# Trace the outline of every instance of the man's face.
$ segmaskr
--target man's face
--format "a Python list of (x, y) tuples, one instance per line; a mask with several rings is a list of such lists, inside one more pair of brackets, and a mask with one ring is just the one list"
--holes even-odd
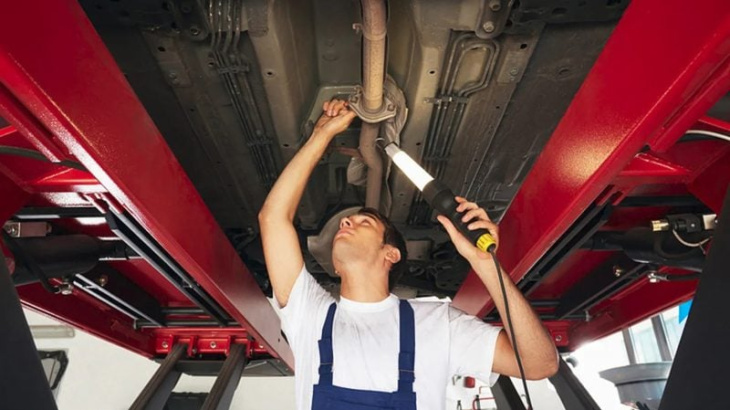
[(384, 245), (384, 239), (385, 227), (381, 221), (371, 215), (365, 214), (354, 214), (340, 220), (340, 228), (335, 235), (333, 241), (333, 259), (343, 261), (352, 261), (364, 258), (375, 262), (383, 249)]

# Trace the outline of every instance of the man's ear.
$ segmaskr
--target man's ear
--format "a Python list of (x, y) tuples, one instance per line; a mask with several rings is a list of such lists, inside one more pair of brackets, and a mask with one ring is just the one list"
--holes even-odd
[(391, 264), (395, 264), (398, 263), (401, 259), (401, 254), (399, 249), (391, 245), (386, 245), (386, 256), (385, 254), (386, 260), (388, 260)]

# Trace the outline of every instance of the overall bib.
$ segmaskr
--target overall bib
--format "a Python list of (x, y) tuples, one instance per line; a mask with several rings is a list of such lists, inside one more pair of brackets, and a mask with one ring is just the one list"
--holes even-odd
[(332, 303), (329, 308), (319, 344), (320, 361), (319, 370), (319, 383), (314, 386), (312, 406), (312, 410), (373, 410), (377, 409), (394, 410), (416, 410), (416, 395), (413, 390), (415, 349), (415, 326), (413, 309), (407, 301), (400, 300), (399, 308), (400, 318), (400, 337), (398, 390), (394, 392), (364, 391), (340, 387), (332, 385), (333, 375), (333, 362), (332, 331), (336, 304)]

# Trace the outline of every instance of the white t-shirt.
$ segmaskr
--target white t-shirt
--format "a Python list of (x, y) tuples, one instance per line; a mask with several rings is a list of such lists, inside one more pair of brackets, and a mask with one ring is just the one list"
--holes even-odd
[[(498, 375), (491, 372), (497, 337), (501, 329), (485, 323), (452, 307), (447, 303), (410, 301), (414, 311), (415, 325), (415, 379), (414, 386), (419, 410), (444, 409), (446, 385), (454, 375), (471, 376), (494, 383)], [(399, 299), (392, 294), (382, 302), (362, 303), (340, 298), (334, 319), (333, 334), (333, 385), (360, 390), (390, 392), (397, 391), (399, 339)], [(335, 299), (317, 283), (305, 267), (297, 278), (285, 308), (281, 309), (282, 327), (292, 348), (295, 359), (295, 391), (298, 410), (310, 410), (314, 385), (318, 383), (319, 352), (318, 344), (328, 308)]]

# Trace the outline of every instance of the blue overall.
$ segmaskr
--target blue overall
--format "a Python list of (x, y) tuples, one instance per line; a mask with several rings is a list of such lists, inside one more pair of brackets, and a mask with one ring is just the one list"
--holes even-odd
[(400, 339), (398, 391), (392, 392), (364, 391), (340, 387), (333, 385), (333, 358), (332, 337), (334, 317), (337, 304), (333, 303), (329, 308), (319, 344), (320, 361), (319, 372), (319, 383), (314, 386), (312, 406), (312, 410), (372, 410), (376, 409), (397, 410), (416, 410), (416, 395), (413, 390), (415, 349), (415, 326), (413, 309), (407, 301), (400, 300), (399, 310), (400, 314)]

